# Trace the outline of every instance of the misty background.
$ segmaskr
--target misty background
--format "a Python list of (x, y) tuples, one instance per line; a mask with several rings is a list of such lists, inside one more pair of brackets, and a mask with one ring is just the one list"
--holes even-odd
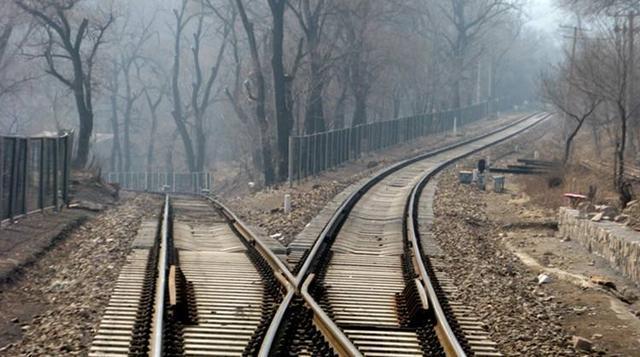
[(532, 100), (539, 98), (539, 75), (562, 58), (566, 40), (558, 26), (572, 18), (558, 10), (554, 1), (430, 0), (385, 1), (353, 0), (144, 0), (130, 1), (56, 0), (38, 1), (5, 1), (0, 7), (0, 134), (33, 135), (75, 130), (78, 151), (75, 166), (98, 168), (105, 172), (152, 171), (175, 172), (217, 171), (265, 185), (283, 180), (286, 169), (286, 137), (466, 106), (504, 96)]

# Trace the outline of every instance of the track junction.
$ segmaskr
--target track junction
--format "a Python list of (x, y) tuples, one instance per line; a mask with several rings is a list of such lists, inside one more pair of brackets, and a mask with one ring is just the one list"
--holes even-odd
[(222, 203), (210, 197), (182, 195), (167, 196), (158, 219), (144, 224), (137, 237), (127, 263), (123, 268), (91, 348), (90, 356), (171, 356), (290, 355), (399, 356), (441, 355), (454, 356), (500, 356), (498, 348), (470, 309), (455, 300), (456, 288), (438, 257), (442, 254), (426, 229), (433, 218), (431, 203), (433, 196), (432, 178), (441, 170), (455, 161), (519, 134), (546, 119), (549, 114), (537, 113), (522, 118), (499, 130), (430, 152), (383, 169), (365, 182), (338, 208), (319, 237), (306, 243), (308, 247), (291, 273), (278, 256)]

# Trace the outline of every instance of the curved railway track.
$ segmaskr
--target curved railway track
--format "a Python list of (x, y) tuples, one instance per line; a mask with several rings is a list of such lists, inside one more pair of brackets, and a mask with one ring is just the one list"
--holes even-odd
[(471, 309), (449, 299), (456, 289), (437, 264), (437, 259), (432, 263), (427, 250), (435, 246), (426, 233), (424, 238), (420, 232), (420, 219), (432, 217), (432, 212), (420, 212), (420, 198), (425, 187), (436, 173), (455, 161), (520, 133), (547, 118), (547, 113), (528, 116), (506, 128), (402, 162), (382, 171), (366, 182), (339, 207), (300, 265), (295, 285), (301, 290), (306, 306), (313, 311), (313, 322), (302, 321), (303, 329), (288, 327), (288, 332), (280, 334), (286, 338), (279, 342), (281, 352), (313, 351), (307, 343), (321, 338), (309, 333), (309, 325), (314, 325), (328, 344), (341, 354), (379, 356), (456, 355), (500, 356), (493, 343), (489, 340), (480, 322), (471, 313)]
[(383, 170), (367, 181), (342, 204), (296, 269), (296, 276), (226, 207), (213, 199), (193, 196), (167, 197), (157, 221), (144, 222), (122, 271), (91, 347), (90, 356), (163, 356), (301, 355), (386, 356), (457, 355), (500, 356), (494, 344), (469, 309), (455, 301), (455, 287), (446, 275), (446, 268), (439, 264), (437, 247), (429, 237), (428, 226), (433, 216), (428, 201), (420, 198), (434, 190), (428, 186), (434, 174), (454, 161), (518, 134), (545, 119), (545, 113), (525, 117), (506, 128), (405, 161)]

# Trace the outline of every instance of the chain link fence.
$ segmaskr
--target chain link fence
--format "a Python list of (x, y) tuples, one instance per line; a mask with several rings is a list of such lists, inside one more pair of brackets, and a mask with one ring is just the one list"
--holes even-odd
[(69, 191), (70, 165), (73, 141), (73, 134), (67, 134), (57, 137), (30, 137), (0, 136), (0, 221), (10, 220), (23, 215), (52, 208), (57, 210), (64, 204), (69, 204)]
[(493, 114), (503, 111), (512, 109), (515, 104), (513, 100), (504, 100), (496, 99), (464, 108), (360, 125), (348, 128), (328, 131), (315, 134), (289, 137), (289, 182), (292, 183), (335, 167), (343, 163), (360, 158), (364, 153), (377, 151), (401, 143), (405, 143), (421, 137), (448, 132), (455, 132), (460, 128)]
[(213, 174), (209, 172), (183, 173), (170, 172), (110, 172), (103, 178), (112, 183), (118, 183), (122, 189), (135, 191), (156, 192), (191, 193), (197, 193), (210, 192), (213, 180)]

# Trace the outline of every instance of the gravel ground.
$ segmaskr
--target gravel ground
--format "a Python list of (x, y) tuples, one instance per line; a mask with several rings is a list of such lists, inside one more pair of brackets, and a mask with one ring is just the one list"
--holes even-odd
[(130, 249), (130, 245), (143, 217), (150, 217), (160, 212), (161, 200), (141, 195), (101, 213), (87, 223), (76, 229), (37, 262), (15, 284), (0, 286), (0, 356), (54, 356), (86, 354), (120, 270), (121, 265)]
[(536, 283), (536, 274), (527, 269), (511, 252), (500, 243), (499, 227), (487, 217), (481, 192), (471, 187), (458, 184), (454, 170), (448, 170), (440, 176), (434, 206), (435, 215), (434, 230), (436, 239), (446, 254), (445, 261), (451, 267), (448, 271), (460, 289), (460, 301), (473, 307), (488, 327), (494, 341), (498, 343), (501, 351), (507, 355), (520, 356), (575, 356), (576, 353), (571, 346), (571, 337), (563, 331), (560, 321), (563, 315), (568, 313), (568, 308), (551, 297)]

